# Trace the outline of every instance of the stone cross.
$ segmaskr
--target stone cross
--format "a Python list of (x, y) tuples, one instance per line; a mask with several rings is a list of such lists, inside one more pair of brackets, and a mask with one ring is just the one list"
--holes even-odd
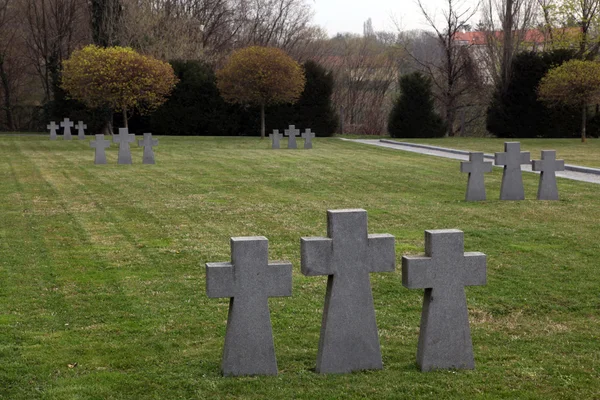
[(71, 140), (72, 138), (71, 133), (71, 129), (74, 125), (74, 123), (67, 118), (64, 119), (64, 120), (60, 122), (60, 126), (63, 127), (63, 139), (66, 140)]
[(78, 123), (76, 126), (76, 127), (78, 131), (78, 139), (81, 140), (85, 140), (85, 129), (87, 129), (87, 125), (82, 122), (84, 121), (78, 121)]
[(46, 127), (50, 130), (50, 140), (56, 140), (57, 138), (57, 130), (59, 127), (54, 121), (50, 121), (52, 122)]
[(395, 253), (394, 236), (387, 234), (367, 234), (367, 213), (364, 209), (327, 210), (328, 238), (317, 237), (301, 238), (301, 270), (304, 275), (311, 276), (327, 275), (328, 279), (317, 358), (316, 371), (320, 373), (347, 373), (358, 370), (382, 369), (382, 361), (369, 274), (375, 272), (393, 272), (395, 268)]
[(119, 134), (113, 136), (113, 143), (119, 143), (118, 164), (132, 164), (132, 159), (129, 144), (130, 143), (135, 141), (135, 134), (128, 134), (128, 128), (119, 128)]
[(525, 200), (524, 189), (520, 164), (530, 164), (530, 152), (520, 152), (520, 142), (504, 142), (505, 152), (501, 153), (499, 152), (495, 153), (495, 165), (504, 165), (500, 196), (500, 200)]
[(272, 134), (269, 134), (269, 138), (273, 139), (272, 140), (272, 149), (280, 149), (280, 140), (282, 137), (282, 135), (280, 134), (278, 129), (274, 129)]
[(559, 196), (558, 191), (555, 172), (565, 170), (564, 160), (556, 160), (556, 151), (552, 150), (542, 150), (541, 156), (541, 160), (532, 160), (532, 167), (533, 171), (541, 171), (537, 197), (538, 200), (559, 200)]
[(484, 154), (481, 152), (471, 152), (469, 156), (469, 162), (461, 162), (461, 172), (469, 174), (466, 194), (465, 199), (467, 201), (479, 201), (486, 200), (486, 195), (484, 179), (484, 173), (492, 171), (492, 162), (484, 162)]
[(138, 140), (138, 146), (144, 146), (143, 155), (143, 164), (155, 164), (155, 160), (154, 156), (153, 147), (158, 145), (158, 139), (152, 140), (152, 133), (143, 133), (143, 140)]
[(425, 289), (417, 353), (417, 364), (423, 372), (438, 369), (473, 369), (475, 365), (469, 325), (467, 305), (463, 286), (486, 285), (486, 255), (478, 252), (464, 252), (464, 239), (463, 232), (459, 230), (427, 230), (425, 234), (425, 257), (402, 257), (402, 284), (409, 289)]
[(300, 135), (300, 131), (297, 129), (295, 129), (295, 125), (289, 125), (289, 128), (284, 130), (284, 135), (289, 137), (288, 140), (288, 149), (297, 149), (296, 136)]
[(263, 236), (258, 237), (232, 237), (230, 241), (231, 247), (231, 262), (213, 263), (206, 263), (206, 285), (207, 295), (212, 298), (229, 297), (230, 299), (222, 363), (222, 373), (226, 376), (255, 375), (277, 375), (277, 367), (268, 302), (269, 297), (291, 296), (292, 288), (292, 264), (287, 262), (268, 263), (268, 240)]
[(94, 164), (107, 164), (106, 158), (105, 151), (106, 148), (110, 147), (110, 141), (104, 139), (104, 134), (96, 134), (95, 136), (96, 140), (90, 142), (90, 147), (95, 148), (95, 157)]
[(311, 132), (311, 129), (305, 129), (305, 132), (300, 136), (304, 139), (305, 139), (304, 145), (304, 149), (312, 149), (312, 138), (316, 137), (315, 136), (315, 133)]

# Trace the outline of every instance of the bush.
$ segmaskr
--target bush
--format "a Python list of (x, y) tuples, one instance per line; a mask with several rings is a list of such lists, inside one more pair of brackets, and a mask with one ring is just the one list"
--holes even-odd
[(388, 123), (388, 131), (392, 137), (399, 138), (425, 138), (442, 137), (445, 133), (445, 125), (441, 117), (434, 112), (434, 105), (431, 87), (431, 81), (420, 72), (415, 72), (410, 74), (405, 75), (400, 78), (400, 89), (401, 93), (394, 105), (390, 113)]

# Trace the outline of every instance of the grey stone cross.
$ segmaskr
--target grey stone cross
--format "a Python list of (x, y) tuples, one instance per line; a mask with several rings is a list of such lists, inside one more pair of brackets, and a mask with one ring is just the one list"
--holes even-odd
[(484, 173), (491, 172), (492, 170), (492, 162), (484, 162), (484, 154), (481, 152), (471, 152), (469, 155), (469, 162), (461, 162), (461, 173), (468, 173), (468, 181), (465, 199), (467, 201), (479, 201), (486, 200), (486, 195), (484, 179)]
[(530, 164), (530, 152), (520, 152), (520, 142), (504, 142), (505, 153), (499, 152), (495, 153), (495, 165), (504, 165), (500, 196), (500, 200), (521, 200), (525, 199), (521, 168), (520, 164)]
[(81, 140), (85, 140), (85, 129), (87, 129), (87, 125), (82, 122), (84, 121), (78, 121), (78, 123), (76, 126), (76, 127), (78, 131), (78, 139)]
[(158, 139), (152, 139), (152, 133), (143, 133), (143, 140), (138, 140), (138, 146), (144, 146), (143, 155), (143, 164), (155, 164), (155, 160), (154, 156), (153, 147), (158, 145)]
[(119, 128), (119, 134), (113, 136), (113, 143), (119, 143), (118, 164), (132, 164), (132, 159), (129, 144), (130, 143), (135, 141), (135, 134), (128, 134), (128, 128)]
[(50, 130), (50, 140), (56, 140), (57, 138), (57, 130), (59, 127), (54, 121), (50, 121), (52, 122), (46, 127)]
[(230, 301), (222, 363), (222, 373), (226, 376), (255, 375), (277, 375), (277, 367), (268, 302), (269, 297), (291, 296), (292, 288), (292, 264), (287, 262), (268, 263), (268, 240), (264, 237), (231, 237), (231, 262), (213, 263), (206, 263), (206, 285), (207, 295), (212, 298), (229, 297)]
[(71, 140), (72, 138), (71, 133), (71, 129), (74, 125), (74, 123), (67, 118), (64, 118), (64, 120), (60, 122), (60, 126), (63, 127), (63, 139), (66, 140)]
[(300, 133), (299, 129), (295, 129), (295, 125), (289, 125), (289, 128), (284, 130), (284, 135), (289, 137), (288, 138), (288, 149), (297, 149), (297, 145), (296, 138)]
[(327, 210), (328, 229), (328, 238), (316, 237), (301, 237), (301, 270), (304, 275), (311, 276), (327, 275), (328, 279), (317, 358), (316, 371), (320, 373), (347, 373), (358, 370), (382, 369), (382, 361), (369, 274), (375, 272), (393, 272), (395, 268), (395, 253), (394, 236), (387, 234), (367, 234), (367, 213), (364, 209)]
[(107, 164), (106, 158), (105, 151), (106, 148), (110, 147), (110, 141), (104, 139), (104, 134), (96, 134), (95, 136), (96, 140), (90, 142), (90, 147), (95, 148), (95, 157), (94, 164)]
[(541, 160), (532, 160), (532, 171), (541, 171), (537, 197), (538, 200), (559, 200), (559, 196), (558, 191), (555, 172), (565, 170), (564, 160), (556, 160), (556, 151), (552, 150), (542, 150), (541, 155)]
[(300, 136), (305, 140), (304, 143), (304, 149), (312, 149), (312, 138), (316, 137), (315, 136), (315, 133), (311, 132), (311, 129), (305, 129), (305, 132)]
[(273, 139), (272, 140), (272, 149), (280, 149), (280, 140), (282, 137), (282, 135), (280, 134), (278, 129), (274, 129), (272, 134), (269, 134), (269, 138)]
[(461, 230), (427, 230), (425, 234), (425, 257), (402, 257), (402, 284), (409, 289), (425, 289), (421, 320), (417, 354), (417, 364), (423, 372), (437, 369), (473, 369), (475, 365), (469, 325), (467, 305), (463, 286), (486, 285), (486, 255), (478, 252), (464, 252), (464, 236)]

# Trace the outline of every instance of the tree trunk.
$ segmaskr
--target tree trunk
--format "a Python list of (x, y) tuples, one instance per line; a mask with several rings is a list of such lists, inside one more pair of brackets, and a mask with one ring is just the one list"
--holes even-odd
[(587, 109), (587, 105), (588, 104), (584, 103), (582, 109), (582, 115), (581, 134), (581, 140), (582, 142), (586, 142), (586, 129)]
[(4, 68), (4, 60), (3, 56), (0, 56), (0, 80), (4, 94), (4, 106), (6, 115), (6, 119), (7, 127), (9, 131), (14, 131), (15, 129), (13, 121), (11, 99), (11, 94), (9, 78)]
[(265, 106), (263, 102), (261, 105), (261, 139), (264, 139), (265, 137)]
[(513, 48), (513, 27), (514, 23), (513, 18), (513, 0), (506, 0), (504, 14), (504, 18), (502, 22), (503, 36), (502, 44), (503, 48), (501, 67), (501, 81), (502, 93), (506, 90), (508, 83), (510, 79)]
[(124, 107), (122, 113), (123, 114), (124, 126), (126, 128), (128, 128), (128, 122), (127, 111), (126, 107)]

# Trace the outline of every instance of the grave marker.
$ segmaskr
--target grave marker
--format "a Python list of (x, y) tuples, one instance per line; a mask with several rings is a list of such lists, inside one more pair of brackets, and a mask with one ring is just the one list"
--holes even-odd
[(78, 121), (78, 123), (76, 126), (76, 127), (78, 131), (78, 139), (81, 140), (85, 140), (85, 129), (87, 129), (87, 125), (82, 122), (84, 121)]
[(143, 133), (143, 140), (138, 140), (138, 146), (144, 146), (143, 155), (143, 164), (155, 164), (155, 160), (154, 156), (153, 147), (158, 145), (158, 139), (152, 140), (152, 133)]
[(473, 369), (475, 365), (469, 325), (467, 305), (463, 286), (486, 285), (486, 255), (478, 252), (464, 252), (464, 236), (461, 230), (425, 230), (425, 257), (413, 257), (403, 256), (402, 261), (402, 284), (409, 289), (425, 289), (417, 353), (417, 363), (423, 372), (438, 369)]
[(60, 125), (63, 129), (63, 139), (66, 140), (71, 140), (72, 138), (71, 133), (71, 129), (74, 125), (74, 123), (67, 118), (64, 119), (64, 120), (60, 122)]
[(328, 238), (319, 237), (301, 238), (301, 270), (304, 275), (311, 276), (327, 275), (328, 279), (318, 351), (316, 371), (320, 373), (347, 373), (358, 370), (382, 369), (382, 361), (369, 274), (376, 272), (393, 272), (395, 268), (395, 255), (394, 236), (387, 234), (367, 234), (367, 212), (361, 209), (327, 210), (328, 229)]
[(537, 195), (537, 200), (559, 200), (559, 197), (555, 172), (565, 170), (564, 160), (556, 160), (556, 151), (552, 150), (542, 150), (541, 156), (541, 160), (532, 160), (532, 171), (541, 171)]
[(295, 125), (289, 125), (289, 128), (284, 130), (284, 135), (289, 137), (288, 138), (288, 149), (297, 149), (296, 135), (297, 136), (299, 136), (300, 132), (298, 129), (295, 129)]
[(106, 164), (107, 162), (105, 152), (106, 148), (110, 147), (110, 141), (104, 139), (104, 134), (96, 134), (95, 136), (96, 140), (90, 142), (90, 147), (95, 148), (95, 157), (94, 164)]
[(495, 153), (495, 165), (504, 165), (500, 196), (500, 200), (525, 200), (521, 168), (520, 164), (530, 164), (530, 152), (520, 152), (520, 142), (504, 142), (505, 152), (499, 152)]
[(129, 143), (134, 142), (135, 140), (135, 134), (128, 134), (128, 128), (119, 128), (119, 134), (113, 136), (113, 143), (119, 143), (118, 164), (132, 164), (132, 160), (130, 148)]
[(207, 295), (212, 298), (230, 297), (228, 317), (222, 363), (222, 372), (225, 376), (256, 375), (277, 375), (277, 364), (274, 347), (268, 302), (269, 297), (291, 296), (292, 288), (292, 264), (287, 262), (268, 263), (268, 240), (264, 237), (232, 237), (230, 241), (231, 247), (231, 262), (213, 263), (206, 263), (206, 285)]
[(305, 129), (305, 132), (300, 136), (305, 140), (304, 143), (304, 149), (312, 149), (312, 138), (316, 137), (315, 136), (315, 133), (311, 132), (311, 129)]
[(484, 179), (484, 173), (492, 172), (492, 162), (484, 162), (484, 154), (481, 152), (471, 152), (469, 155), (469, 162), (461, 162), (461, 173), (468, 173), (468, 181), (465, 199), (467, 201), (481, 201), (486, 200), (486, 195)]
[(280, 149), (280, 140), (282, 137), (282, 135), (280, 134), (278, 129), (274, 129), (272, 134), (269, 134), (269, 138), (273, 139), (272, 140), (272, 149)]
[(59, 127), (54, 121), (50, 121), (52, 122), (46, 127), (50, 130), (50, 140), (56, 140), (57, 138), (57, 130)]

